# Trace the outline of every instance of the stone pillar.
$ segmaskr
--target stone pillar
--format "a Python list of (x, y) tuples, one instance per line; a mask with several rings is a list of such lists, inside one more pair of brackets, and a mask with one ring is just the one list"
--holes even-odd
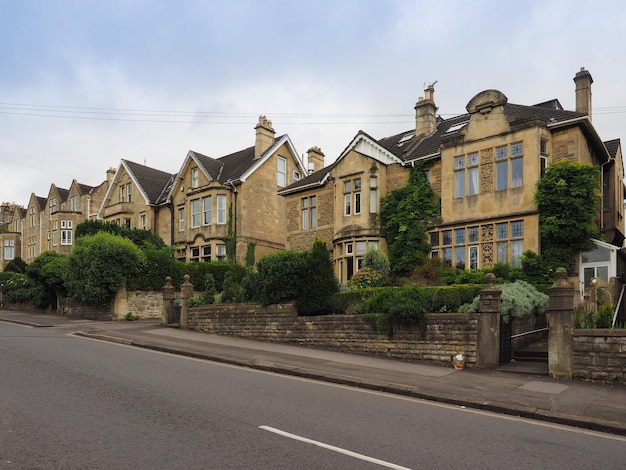
[(123, 320), (128, 312), (128, 295), (125, 282), (118, 288), (113, 303), (113, 320)]
[(175, 289), (171, 282), (171, 277), (166, 277), (166, 282), (163, 288), (162, 287), (163, 298), (162, 323), (167, 324), (169, 323), (172, 316), (173, 306), (174, 308)]
[(495, 275), (491, 273), (486, 275), (486, 286), (480, 293), (478, 328), (476, 367), (483, 368), (494, 369), (499, 366), (499, 358), (500, 334), (499, 330), (501, 301), (501, 290), (495, 286)]
[(184, 281), (181, 287), (181, 300), (182, 302), (180, 318), (180, 326), (185, 328), (188, 327), (188, 303), (189, 299), (193, 296), (194, 291), (194, 287), (190, 282), (190, 275), (184, 275)]
[(549, 290), (548, 346), (548, 366), (550, 377), (572, 379), (573, 349), (573, 343), (572, 332), (574, 325), (573, 305), (574, 289), (567, 281), (567, 271), (563, 268), (557, 268), (556, 273), (557, 280)]

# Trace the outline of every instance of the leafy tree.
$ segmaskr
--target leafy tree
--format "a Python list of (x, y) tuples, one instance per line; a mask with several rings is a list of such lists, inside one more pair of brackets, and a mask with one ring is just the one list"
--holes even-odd
[(26, 272), (27, 276), (40, 285), (42, 289), (43, 295), (40, 302), (36, 303), (36, 306), (44, 308), (51, 307), (56, 308), (58, 304), (58, 300), (66, 295), (67, 291), (64, 285), (64, 278), (67, 273), (69, 257), (52, 251), (46, 251), (33, 260), (27, 267)]
[(392, 271), (398, 275), (406, 275), (429, 258), (430, 247), (426, 231), (429, 222), (440, 215), (440, 202), (425, 177), (423, 165), (416, 165), (411, 171), (408, 183), (405, 187), (392, 191), (381, 200), (381, 214), (385, 231)]
[(77, 297), (81, 301), (92, 304), (107, 307), (120, 286), (131, 278), (140, 275), (142, 265), (145, 261), (145, 255), (135, 244), (128, 239), (103, 232), (92, 235), (85, 236), (76, 239), (76, 244), (69, 257), (69, 265), (65, 280), (65, 284), (70, 295)]
[(601, 208), (600, 191), (601, 187), (599, 167), (573, 163), (563, 160), (550, 165), (538, 184), (535, 194), (535, 201), (539, 209), (542, 256), (548, 268), (555, 269), (560, 266), (568, 266), (571, 258), (576, 253), (593, 249), (592, 238), (600, 238), (600, 232), (594, 221), (596, 214)]
[(4, 269), (5, 272), (9, 272), (25, 274), (27, 265), (20, 257), (16, 257), (7, 264)]
[(246, 259), (245, 257), (246, 265), (251, 267), (254, 266), (255, 262), (255, 253), (256, 243), (254, 242), (249, 242), (247, 246)]
[(338, 282), (334, 275), (334, 270), (333, 265), (329, 251), (325, 242), (316, 238), (312, 247), (311, 251), (307, 253), (308, 263), (307, 270), (301, 277), (305, 282), (299, 286), (298, 296), (296, 299), (296, 304), (299, 314), (304, 315), (326, 314), (332, 312), (332, 297), (338, 290)]

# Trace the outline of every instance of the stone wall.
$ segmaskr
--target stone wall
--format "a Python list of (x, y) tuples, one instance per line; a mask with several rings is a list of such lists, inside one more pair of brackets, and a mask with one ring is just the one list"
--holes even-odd
[(576, 329), (572, 331), (573, 339), (573, 378), (608, 383), (625, 383), (626, 373), (626, 329)]
[(287, 343), (315, 348), (366, 354), (411, 361), (426, 361), (449, 365), (454, 354), (463, 353), (466, 357), (466, 365), (472, 368), (476, 363), (478, 314), (429, 314), (427, 330), (423, 336), (417, 327), (395, 327), (393, 337), (389, 338), (385, 332), (376, 332), (373, 327), (362, 315), (341, 315), (298, 317), (293, 305), (275, 305), (264, 307), (253, 305), (221, 304), (199, 306), (188, 310), (188, 325), (190, 329), (213, 334), (232, 336), (271, 342)]
[(81, 303), (72, 298), (64, 298), (62, 302), (62, 314), (66, 316), (75, 317), (93, 320), (108, 321), (113, 319), (113, 310)]
[(159, 319), (162, 317), (163, 305), (163, 295), (161, 291), (151, 292), (153, 291), (131, 291), (127, 293), (128, 311), (138, 316), (142, 319)]

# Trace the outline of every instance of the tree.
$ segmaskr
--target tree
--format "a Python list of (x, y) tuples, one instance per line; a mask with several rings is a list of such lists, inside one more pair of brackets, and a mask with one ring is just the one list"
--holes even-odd
[(427, 227), (430, 221), (440, 215), (440, 204), (439, 200), (426, 179), (422, 165), (416, 165), (411, 171), (408, 183), (405, 187), (392, 191), (381, 200), (381, 214), (389, 252), (389, 256), (392, 272), (401, 275), (406, 275), (426, 260), (430, 251), (430, 245), (427, 238)]
[(43, 294), (41, 301), (35, 305), (43, 308), (51, 307), (56, 308), (58, 305), (58, 300), (66, 295), (67, 291), (64, 285), (64, 277), (66, 276), (68, 267), (68, 256), (57, 253), (53, 251), (46, 251), (33, 260), (26, 268), (26, 275), (41, 286)]
[(120, 286), (130, 278), (140, 274), (145, 255), (135, 244), (128, 239), (104, 232), (100, 232), (94, 235), (89, 235), (76, 239), (76, 244), (69, 257), (69, 265), (65, 280), (65, 284), (70, 294), (84, 302), (100, 306), (107, 307)]
[(600, 172), (597, 166), (577, 164), (562, 160), (549, 166), (544, 176), (539, 180), (535, 194), (535, 200), (539, 210), (542, 256), (548, 268), (555, 269), (560, 266), (568, 266), (571, 258), (574, 254), (592, 249), (594, 245), (591, 239), (600, 237), (600, 232), (594, 221), (597, 212), (601, 209), (600, 184)]

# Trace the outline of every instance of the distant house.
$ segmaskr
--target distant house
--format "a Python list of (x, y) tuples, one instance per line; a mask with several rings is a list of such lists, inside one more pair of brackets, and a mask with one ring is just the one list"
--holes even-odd
[(227, 257), (227, 240), (234, 240), (232, 257), (244, 264), (248, 250), (253, 250), (256, 259), (285, 247), (284, 213), (284, 199), (278, 196), (278, 190), (302, 178), (305, 174), (305, 168), (288, 135), (276, 137), (271, 121), (261, 115), (256, 128), (255, 145), (217, 159), (192, 151), (188, 152), (163, 204), (160, 209), (160, 220), (172, 220), (170, 225), (162, 224), (160, 234), (170, 244), (177, 247), (177, 259), (189, 262), (221, 260)]
[(21, 258), (21, 220), (24, 216), (25, 212), (24, 208), (13, 203), (3, 203), (0, 207), (0, 271), (3, 271), (7, 264), (17, 258)]
[[(432, 187), (441, 199), (441, 219), (429, 229), (431, 257), (440, 259), (449, 265), (475, 270), (502, 262), (518, 267), (521, 254), (526, 250), (541, 252), (539, 214), (533, 196), (537, 183), (549, 163), (565, 159), (573, 162), (596, 165), (602, 169), (603, 209), (595, 221), (616, 253), (624, 243), (624, 173), (620, 140), (602, 142), (591, 122), (591, 75), (584, 69), (576, 74), (576, 111), (566, 111), (556, 99), (531, 106), (510, 104), (504, 94), (496, 90), (487, 90), (477, 94), (466, 104), (467, 114), (444, 119), (437, 115), (433, 86), (429, 86), (415, 106), (416, 127), (378, 141), (362, 131), (355, 137), (333, 164), (287, 187), (280, 192), (286, 199), (287, 248), (307, 248), (315, 237), (323, 238), (332, 246), (337, 278), (346, 283), (360, 267), (365, 250), (371, 246), (386, 249), (379, 214), (379, 199), (392, 190), (407, 183), (410, 167), (422, 162)], [(579, 279), (581, 292), (592, 277), (612, 277), (618, 274), (618, 261), (593, 261), (596, 257), (580, 254), (568, 267), (572, 276)]]
[(150, 230), (155, 233), (160, 233), (159, 226), (169, 226), (171, 220), (159, 221), (159, 207), (164, 202), (176, 175), (127, 160), (122, 159), (117, 170), (109, 170), (112, 177), (108, 188), (97, 213), (98, 219), (119, 224), (127, 228)]

